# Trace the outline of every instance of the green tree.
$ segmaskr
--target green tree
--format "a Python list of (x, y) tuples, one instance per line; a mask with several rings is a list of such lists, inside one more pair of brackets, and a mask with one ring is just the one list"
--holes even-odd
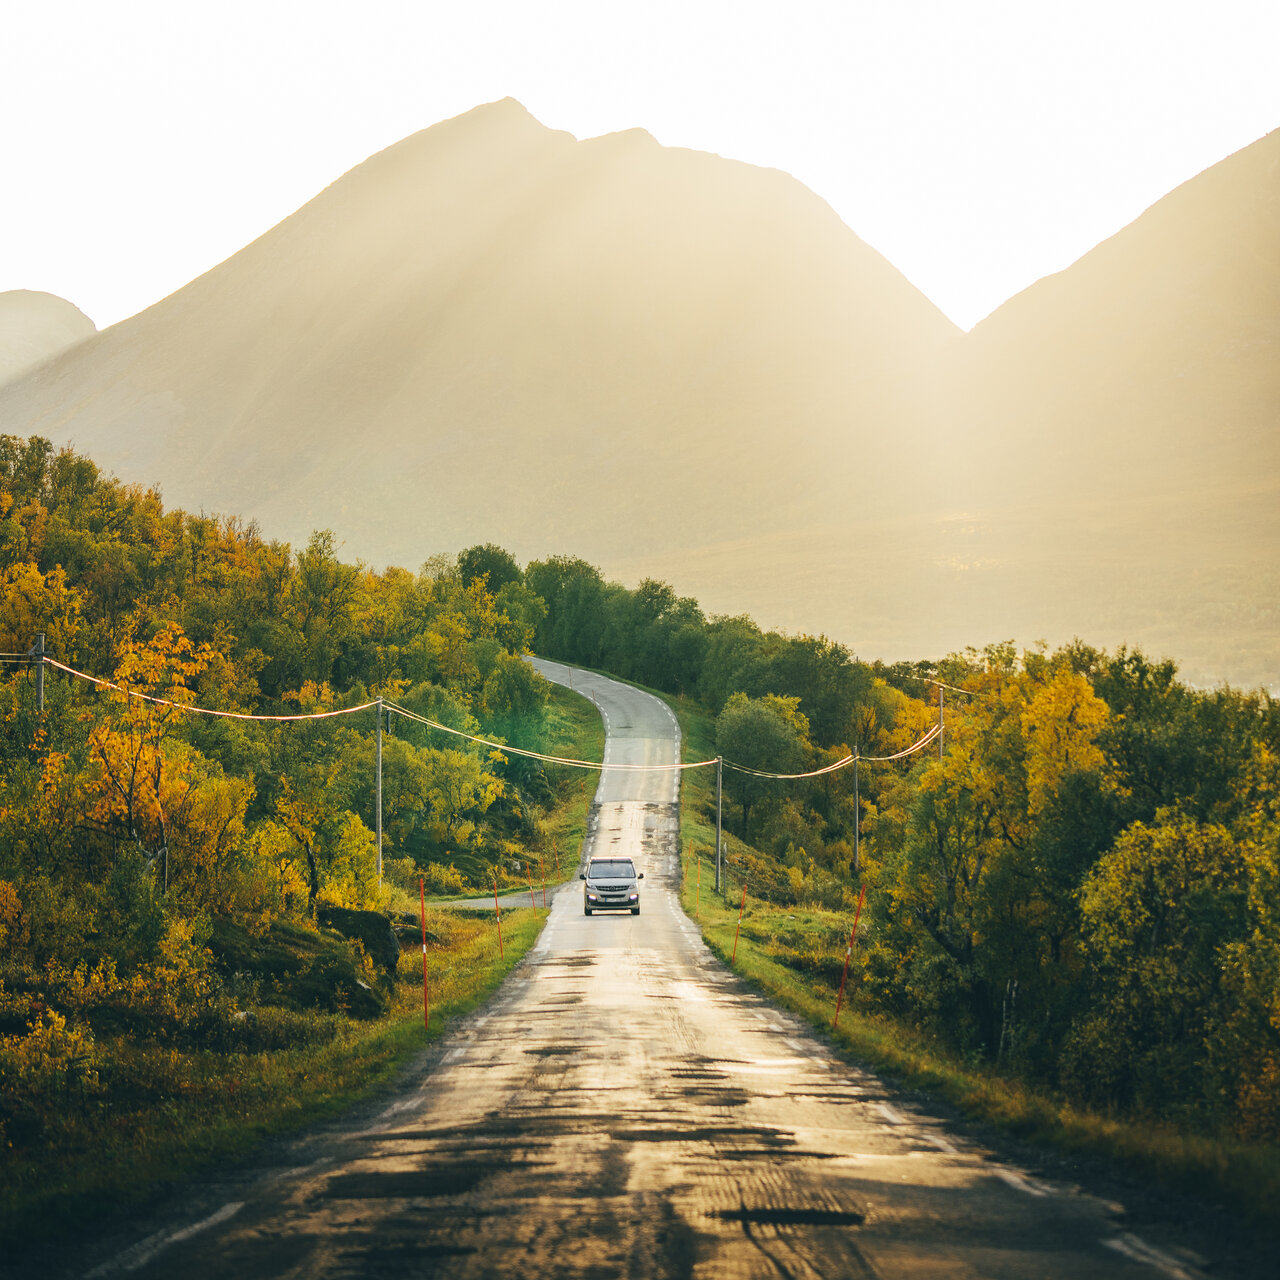
[(482, 583), (490, 594), (496, 596), (505, 585), (523, 583), (524, 574), (515, 558), (503, 548), (492, 542), (471, 547), (459, 553), (457, 563), (463, 581), (469, 584), (478, 581)]
[(1248, 938), (1250, 866), (1245, 846), (1221, 826), (1203, 824), (1165, 808), (1151, 825), (1139, 822), (1129, 827), (1087, 877), (1081, 893), (1082, 932), (1094, 992), (1090, 1011), (1079, 1022), (1065, 1053), (1065, 1075), (1077, 1090), (1095, 1100), (1141, 1106), (1159, 1113), (1182, 1107), (1200, 1114), (1220, 1112), (1232, 1071), (1221, 1058), (1222, 1029), (1232, 1003), (1223, 985), (1229, 949)]
[[(716, 750), (726, 761), (763, 773), (795, 773), (804, 770), (810, 754), (807, 719), (798, 711), (798, 699), (771, 695), (752, 700), (744, 694), (735, 694), (728, 701), (716, 720)], [(726, 791), (741, 806), (743, 834), (749, 833), (752, 808), (779, 795), (776, 781), (726, 766), (724, 777)]]

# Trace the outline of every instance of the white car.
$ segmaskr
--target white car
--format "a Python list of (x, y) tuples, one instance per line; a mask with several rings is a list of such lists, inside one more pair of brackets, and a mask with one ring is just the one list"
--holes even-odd
[(579, 875), (584, 882), (584, 914), (590, 917), (597, 910), (630, 910), (631, 914), (638, 915), (640, 910), (638, 880), (643, 878), (643, 873), (638, 873), (631, 858), (600, 857), (590, 859), (585, 872)]

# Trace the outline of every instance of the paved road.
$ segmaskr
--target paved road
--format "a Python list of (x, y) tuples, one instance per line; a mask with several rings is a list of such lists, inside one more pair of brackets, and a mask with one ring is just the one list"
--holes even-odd
[[(275, 1166), (207, 1185), (142, 1240), (115, 1243), (89, 1274), (204, 1277), (607, 1277), (929, 1277), (1110, 1278), (1130, 1280), (1198, 1275), (1193, 1266), (1127, 1232), (1112, 1206), (1001, 1163), (890, 1094), (872, 1077), (841, 1063), (800, 1024), (751, 993), (711, 957), (677, 904), (677, 823), (670, 775), (614, 772), (603, 777), (593, 846), (633, 856), (646, 873), (641, 914), (583, 915), (578, 894), (558, 895), (541, 940), (487, 1008), (447, 1036), (423, 1072), (377, 1109), (298, 1141)], [(574, 687), (595, 695), (610, 722), (610, 760), (669, 763), (679, 756), (675, 731), (662, 704), (626, 687), (574, 672)], [(542, 663), (545, 672), (568, 683), (568, 672)]]

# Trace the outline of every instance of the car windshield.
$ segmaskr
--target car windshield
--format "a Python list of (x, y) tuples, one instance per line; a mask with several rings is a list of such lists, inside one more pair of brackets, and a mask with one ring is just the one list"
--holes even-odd
[(629, 860), (621, 859), (619, 860), (593, 860), (589, 865), (587, 874), (590, 879), (635, 879), (635, 873), (634, 864)]

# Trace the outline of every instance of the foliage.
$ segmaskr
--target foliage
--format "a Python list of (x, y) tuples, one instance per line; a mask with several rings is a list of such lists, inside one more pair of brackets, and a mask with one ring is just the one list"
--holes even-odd
[(867, 986), (884, 1009), (909, 1017), (959, 1049), (995, 1059), (1091, 1104), (1125, 1108), (1259, 1137), (1278, 1136), (1280, 1028), (1274, 996), (1280, 929), (1274, 906), (1278, 843), (1275, 755), (1280, 719), (1266, 695), (1198, 694), (1176, 683), (1169, 663), (1155, 667), (1128, 650), (1109, 657), (1075, 644), (1055, 654), (1015, 655), (1008, 645), (989, 649), (967, 682), (975, 697), (953, 712), (943, 758), (919, 762), (880, 798), (868, 828), (876, 939), (867, 956)]
[(749, 832), (751, 807), (778, 795), (778, 783), (757, 773), (796, 773), (804, 770), (809, 754), (807, 719), (798, 711), (799, 699), (770, 694), (754, 700), (741, 693), (736, 693), (729, 698), (716, 721), (716, 745), (718, 754), (734, 762), (740, 768), (729, 767), (725, 779), (726, 788), (741, 806), (743, 833)]
[[(349, 944), (268, 979), (224, 968), (215, 952), (229, 929), (260, 939), (284, 928), (317, 939), (317, 906), (389, 908), (420, 875), (442, 890), (488, 883), (491, 870), (542, 839), (545, 812), (576, 791), (532, 764), (407, 721), (384, 725), (384, 844), (375, 847), (375, 717), (371, 710), (314, 720), (242, 719), (341, 712), (381, 697), (454, 729), (532, 746), (544, 746), (549, 688), (522, 657), (546, 610), (510, 558), (490, 547), (482, 573), (439, 556), (415, 572), (347, 563), (332, 532), (319, 530), (299, 549), (265, 539), (253, 524), (165, 509), (156, 493), (106, 477), (90, 461), (41, 440), (0, 436), (0, 624), (7, 653), (25, 653), (42, 632), (51, 657), (109, 682), (95, 686), (46, 669), (43, 708), (37, 707), (35, 673), (10, 663), (0, 681), (0, 1120), (12, 1150), (30, 1150), (56, 1126), (59, 1100), (115, 1106), (123, 1053), (147, 1057), (161, 1079), (165, 1053), (236, 1052), (288, 1041), (279, 1002), (339, 1016), (376, 1014), (389, 999), (385, 980)], [(380, 855), (398, 874), (380, 881)]]
[[(1058, 1091), (1073, 1102), (1242, 1140), (1275, 1142), (1280, 1132), (1280, 708), (1267, 694), (1193, 690), (1178, 682), (1175, 667), (1124, 648), (1110, 656), (1076, 642), (1053, 653), (996, 645), (931, 664), (878, 665), (852, 723), (863, 757), (903, 750), (937, 722), (932, 679), (948, 683), (945, 742), (896, 764), (860, 762), (857, 805), (851, 792), (853, 768), (784, 785), (760, 778), (745, 815), (732, 771), (726, 769), (726, 878), (735, 903), (744, 878), (749, 897), (799, 913), (818, 903), (851, 914), (860, 877), (869, 889), (855, 971), (862, 1001), (964, 1058)], [(768, 697), (765, 637), (746, 619), (712, 622), (710, 653), (721, 670), (737, 670), (766, 692), (730, 691), (698, 748), (784, 772), (782, 751), (752, 757), (749, 735), (726, 737), (731, 720)], [(685, 777), (686, 797), (705, 816), (685, 819), (686, 836), (710, 850), (714, 792), (702, 770)], [(793, 960), (808, 973), (829, 975), (835, 952), (804, 943)], [(816, 748), (805, 738), (810, 769), (838, 761), (842, 747)], [(860, 839), (860, 868), (850, 856), (856, 822)]]
[[(273, 724), (193, 716), (184, 706), (273, 715), (342, 711), (382, 696), (433, 722), (514, 748), (538, 747), (557, 720), (547, 686), (522, 659), (529, 648), (666, 690), (706, 716), (697, 748), (758, 772), (724, 769), (730, 870), (772, 903), (847, 909), (866, 882), (868, 943), (857, 958), (863, 998), (956, 1051), (1104, 1108), (1131, 1109), (1264, 1141), (1280, 1134), (1280, 706), (1265, 694), (1187, 688), (1171, 662), (1074, 643), (1052, 653), (1000, 644), (931, 662), (864, 663), (828, 638), (767, 633), (746, 617), (712, 617), (655, 579), (628, 590), (577, 557), (552, 556), (525, 566), (491, 543), (408, 570), (345, 564), (332, 533), (320, 530), (298, 551), (236, 520), (165, 511), (156, 493), (105, 478), (91, 462), (41, 441), (0, 437), (0, 623), (10, 652), (25, 652), (40, 631), (58, 660), (113, 677), (114, 693), (52, 678), (41, 713), (26, 671), (0, 682), (0, 1028), (57, 1078), (61, 1036), (97, 1032), (93, 1019), (151, 1017), (173, 1037), (224, 1034), (233, 997), (212, 985), (204, 940), (211, 922), (229, 921), (254, 935), (311, 924), (317, 903), (384, 907), (413, 896), (419, 876), (444, 893), (482, 885), (548, 848), (547, 807), (583, 779), (405, 720), (383, 732), (383, 849), (375, 848), (372, 714)], [(948, 686), (943, 744), (895, 763), (876, 762), (917, 742), (940, 715), (939, 681)], [(176, 1008), (147, 1010), (139, 984), (158, 972), (172, 977)], [(684, 780), (703, 844), (712, 785), (705, 773)], [(781, 783), (763, 773), (812, 775)]]

